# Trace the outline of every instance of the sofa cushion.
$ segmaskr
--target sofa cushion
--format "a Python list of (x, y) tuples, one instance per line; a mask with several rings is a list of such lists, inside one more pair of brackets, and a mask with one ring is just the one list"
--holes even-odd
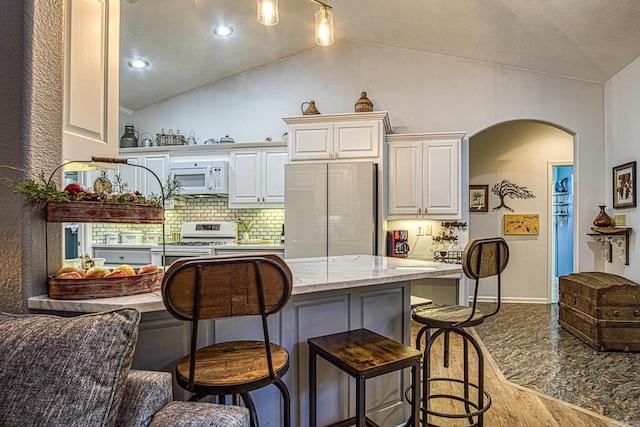
[(68, 318), (46, 315), (16, 315), (0, 313), (0, 409), (0, 426), (44, 425), (49, 426), (114, 426), (125, 382), (130, 367), (137, 338), (140, 313), (133, 309), (120, 309), (107, 312)]
[(141, 427), (148, 426), (154, 414), (163, 407), (173, 400), (172, 390), (172, 375), (168, 372), (162, 372), (131, 369), (126, 381), (122, 404), (120, 406), (116, 423), (117, 426)]
[(167, 405), (155, 414), (149, 427), (249, 427), (250, 423), (249, 418), (249, 412), (247, 408), (236, 406), (227, 406), (210, 403), (196, 402), (182, 402), (174, 401)]

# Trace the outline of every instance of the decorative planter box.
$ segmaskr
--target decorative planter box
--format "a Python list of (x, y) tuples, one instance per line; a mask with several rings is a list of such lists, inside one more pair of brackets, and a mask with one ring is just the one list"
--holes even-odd
[(49, 298), (70, 300), (103, 298), (133, 295), (152, 292), (160, 290), (164, 274), (163, 271), (124, 277), (80, 279), (61, 279), (50, 276), (48, 279), (48, 290)]
[(106, 203), (94, 201), (74, 201), (70, 202), (48, 202), (47, 207), (46, 218), (48, 222), (93, 222), (116, 223), (151, 224), (162, 224), (164, 221), (164, 210), (151, 205)]

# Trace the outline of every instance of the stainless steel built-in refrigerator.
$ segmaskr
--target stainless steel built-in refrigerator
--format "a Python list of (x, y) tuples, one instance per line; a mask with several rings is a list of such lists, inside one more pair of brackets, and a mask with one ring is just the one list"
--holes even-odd
[(292, 258), (360, 254), (377, 255), (377, 165), (370, 162), (339, 163), (285, 164), (285, 258)]

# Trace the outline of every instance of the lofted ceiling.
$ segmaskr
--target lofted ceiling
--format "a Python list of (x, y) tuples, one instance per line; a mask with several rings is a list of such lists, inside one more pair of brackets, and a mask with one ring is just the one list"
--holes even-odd
[[(347, 40), (425, 52), (480, 61), (599, 82), (604, 82), (640, 56), (640, 0), (326, 0), (333, 8), (337, 40)], [(162, 100), (296, 54), (307, 49), (332, 49), (317, 46), (314, 41), (314, 13), (320, 7), (309, 0), (279, 0), (280, 22), (267, 28), (256, 21), (256, 0), (123, 0), (121, 4), (120, 105), (134, 111)], [(234, 26), (234, 34), (226, 39), (213, 36), (212, 29), (220, 21)], [(152, 64), (145, 70), (131, 70), (126, 63), (134, 57), (144, 57)]]

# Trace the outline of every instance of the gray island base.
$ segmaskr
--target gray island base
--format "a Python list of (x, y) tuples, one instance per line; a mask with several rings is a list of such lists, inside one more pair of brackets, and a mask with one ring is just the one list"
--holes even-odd
[[(461, 265), (407, 259), (362, 255), (343, 256), (294, 259), (286, 260), (293, 274), (293, 295), (284, 310), (277, 316), (270, 318), (271, 339), (285, 347), (290, 352), (290, 368), (284, 378), (292, 397), (292, 425), (308, 426), (308, 338), (361, 328), (365, 328), (410, 346), (410, 309), (411, 281), (462, 273)], [(52, 300), (45, 296), (31, 297), (28, 302), (29, 309), (38, 312), (54, 312), (67, 315), (103, 311), (127, 306), (139, 309), (143, 313), (138, 342), (133, 363), (133, 368), (174, 371), (172, 362), (189, 352), (189, 329), (187, 324), (176, 320), (165, 311), (161, 296), (158, 292), (134, 296), (88, 300)], [(409, 370), (405, 372), (388, 374), (366, 382), (367, 415), (375, 422), (384, 426), (399, 426), (405, 423), (409, 415), (409, 406), (404, 400), (404, 390), (409, 383)], [(318, 360), (318, 425), (324, 425), (344, 419), (354, 414), (355, 382), (325, 361)], [(248, 317), (211, 321), (200, 327), (202, 345), (236, 339), (261, 339), (260, 318)], [(268, 387), (252, 394), (256, 403), (261, 425), (268, 426), (282, 426), (280, 396), (276, 389)], [(174, 383), (175, 398), (182, 399), (189, 397)]]

